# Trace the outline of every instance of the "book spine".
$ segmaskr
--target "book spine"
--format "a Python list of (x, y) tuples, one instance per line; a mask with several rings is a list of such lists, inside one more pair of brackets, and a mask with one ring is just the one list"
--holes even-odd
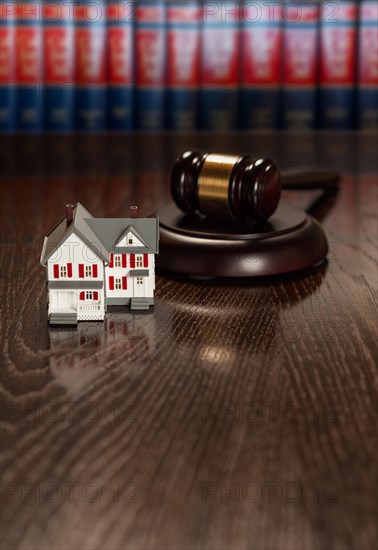
[(110, 2), (107, 6), (107, 36), (108, 40), (107, 59), (108, 85), (108, 129), (115, 131), (120, 131), (131, 130), (133, 126), (135, 89), (134, 88), (134, 69), (133, 65), (134, 55), (134, 36), (135, 2), (119, 2)]
[(359, 42), (359, 58), (357, 111), (358, 121), (358, 127), (361, 129), (378, 130), (378, 3), (370, 0), (361, 2), (360, 13)]
[(15, 35), (16, 43), (15, 59), (16, 83), (17, 88), (16, 95), (16, 121), (17, 130), (23, 132), (37, 132), (43, 129), (43, 103), (42, 74), (43, 70), (42, 57), (42, 36), (41, 3), (33, 0), (25, 0), (21, 3), (17, 4), (17, 11)]
[(321, 29), (320, 44), (320, 78), (319, 101), (319, 120), (320, 128), (327, 129), (353, 129), (354, 118), (356, 40), (357, 3), (348, 1), (343, 2), (326, 2), (321, 5), (320, 20)]
[(73, 94), (74, 72), (74, 22), (73, 1), (67, 1), (56, 3), (46, 3), (43, 12), (43, 36), (44, 70), (44, 128), (48, 131), (69, 131), (73, 129)]
[(82, 131), (100, 131), (105, 129), (106, 125), (106, 69), (105, 65), (106, 49), (105, 4), (102, 0), (96, 0), (96, 2), (89, 2), (85, 0), (78, 0), (75, 4), (74, 10), (75, 28), (75, 91), (74, 95), (75, 107), (75, 129)]
[(16, 96), (15, 73), (15, 28), (16, 4), (2, 0), (0, 3), (0, 95), (0, 131), (7, 132), (15, 131), (16, 127)]
[(279, 126), (279, 96), (281, 79), (280, 60), (282, 45), (282, 8), (275, 2), (264, 2), (263, 4), (251, 3), (246, 0), (243, 5), (242, 18), (242, 51), (241, 100), (240, 127), (244, 129), (273, 129)]
[(319, 12), (317, 1), (305, 4), (291, 3), (286, 4), (283, 11), (284, 21), (283, 74), (283, 86), (282, 125), (284, 129), (310, 130), (315, 128), (316, 116), (316, 100), (318, 73), (318, 34)]
[(139, 2), (136, 7), (136, 57), (137, 61), (136, 76), (137, 95), (136, 116), (136, 127), (141, 130), (157, 131), (165, 128), (166, 78), (166, 3), (157, 0), (153, 2)]
[(167, 7), (168, 27), (168, 110), (167, 114), (168, 122), (168, 128), (177, 131), (188, 131), (197, 129), (198, 107), (200, 80), (200, 26), (202, 11), (198, 2), (190, 1), (186, 2), (170, 2)]
[(204, 3), (202, 29), (202, 68), (201, 127), (208, 130), (229, 130), (237, 127), (237, 111), (239, 95), (240, 24), (240, 6), (238, 2), (224, 2), (220, 3)]

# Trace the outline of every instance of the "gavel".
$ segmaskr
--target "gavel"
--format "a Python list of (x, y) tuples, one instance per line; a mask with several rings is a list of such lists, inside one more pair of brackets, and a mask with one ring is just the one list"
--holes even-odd
[(275, 162), (270, 159), (260, 159), (254, 160), (250, 157), (188, 151), (180, 155), (173, 167), (171, 179), (171, 191), (174, 202), (183, 212), (189, 215), (200, 214), (211, 217), (238, 221), (248, 224), (252, 222), (262, 222), (270, 218), (277, 209), (280, 199), (282, 189), (304, 190), (321, 188), (326, 190), (338, 188), (339, 175), (333, 172), (303, 171), (296, 170), (282, 174)]

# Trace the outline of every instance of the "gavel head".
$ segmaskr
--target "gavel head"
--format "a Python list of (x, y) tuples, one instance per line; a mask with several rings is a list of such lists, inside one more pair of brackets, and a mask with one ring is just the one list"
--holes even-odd
[(274, 213), (279, 203), (281, 191), (281, 177), (277, 165), (269, 159), (261, 159), (254, 161), (249, 157), (208, 153), (204, 154), (197, 152), (189, 151), (184, 153), (177, 159), (173, 168), (171, 179), (171, 191), (174, 202), (182, 211), (188, 214), (201, 213), (207, 216), (237, 220), (245, 223), (265, 221)]

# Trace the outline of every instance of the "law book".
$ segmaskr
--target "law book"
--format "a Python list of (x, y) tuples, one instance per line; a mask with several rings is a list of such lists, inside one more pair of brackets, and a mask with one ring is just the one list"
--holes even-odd
[(136, 4), (136, 60), (137, 64), (136, 71), (136, 128), (140, 130), (151, 131), (161, 130), (165, 127), (166, 117), (166, 2), (158, 0), (153, 1), (141, 1)]
[(202, 8), (200, 3), (196, 1), (189, 1), (185, 2), (171, 2), (167, 4), (168, 32), (168, 86), (167, 119), (168, 128), (177, 131), (189, 131), (197, 128), (198, 118), (200, 80), (200, 56)]
[(73, 130), (74, 124), (73, 94), (74, 90), (74, 22), (73, 1), (67, 0), (55, 3), (45, 2), (43, 13), (43, 49), (44, 71), (44, 130), (56, 132), (62, 131), (67, 132)]
[(378, 4), (376, 1), (366, 0), (361, 2), (360, 11), (359, 40), (358, 75), (357, 104), (358, 127), (361, 129), (378, 130)]
[(208, 130), (218, 130), (225, 131), (235, 128), (238, 123), (238, 114), (240, 54), (240, 2), (220, 2), (218, 3), (204, 3), (202, 23), (202, 82), (200, 115), (201, 119), (201, 128)]
[(282, 100), (282, 125), (284, 129), (311, 130), (315, 128), (316, 118), (316, 101), (318, 74), (318, 41), (319, 19), (319, 7), (317, 2), (298, 3), (286, 2), (284, 6), (284, 38), (282, 55), (283, 75)]
[(16, 128), (16, 96), (15, 73), (15, 32), (16, 4), (1, 0), (0, 5), (0, 131), (5, 132), (13, 132)]
[(25, 0), (24, 2), (17, 4), (15, 37), (16, 41), (15, 50), (16, 92), (16, 127), (19, 132), (37, 132), (43, 130), (43, 86), (42, 81), (43, 69), (42, 46), (42, 8), (41, 3), (35, 0)]
[(77, 0), (74, 7), (75, 29), (75, 81), (74, 104), (75, 129), (81, 131), (103, 131), (106, 127), (106, 35), (105, 4), (104, 0), (96, 0), (96, 2), (88, 2), (88, 0)]
[(342, 130), (354, 128), (354, 113), (356, 74), (356, 42), (357, 2), (351, 1), (325, 2), (320, 6), (320, 75), (319, 98), (319, 126), (323, 129), (335, 129)]
[(134, 107), (135, 97), (134, 74), (134, 36), (135, 2), (110, 1), (107, 5), (107, 64), (108, 86), (108, 108), (107, 117), (109, 130), (118, 131), (132, 130), (134, 123)]
[(282, 8), (275, 2), (265, 2), (261, 4), (251, 3), (246, 0), (244, 4), (241, 16), (242, 28), (242, 48), (241, 93), (240, 127), (244, 129), (275, 129), (279, 123), (279, 106), (281, 75), (280, 61), (282, 48)]

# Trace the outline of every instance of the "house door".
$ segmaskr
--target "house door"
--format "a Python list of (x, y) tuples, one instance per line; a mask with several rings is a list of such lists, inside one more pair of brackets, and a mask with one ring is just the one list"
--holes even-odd
[(77, 301), (76, 294), (73, 292), (67, 291), (63, 291), (58, 293), (58, 308), (61, 309), (71, 309), (76, 310), (77, 308)]
[(143, 277), (134, 277), (134, 297), (144, 297), (145, 295), (145, 278)]

